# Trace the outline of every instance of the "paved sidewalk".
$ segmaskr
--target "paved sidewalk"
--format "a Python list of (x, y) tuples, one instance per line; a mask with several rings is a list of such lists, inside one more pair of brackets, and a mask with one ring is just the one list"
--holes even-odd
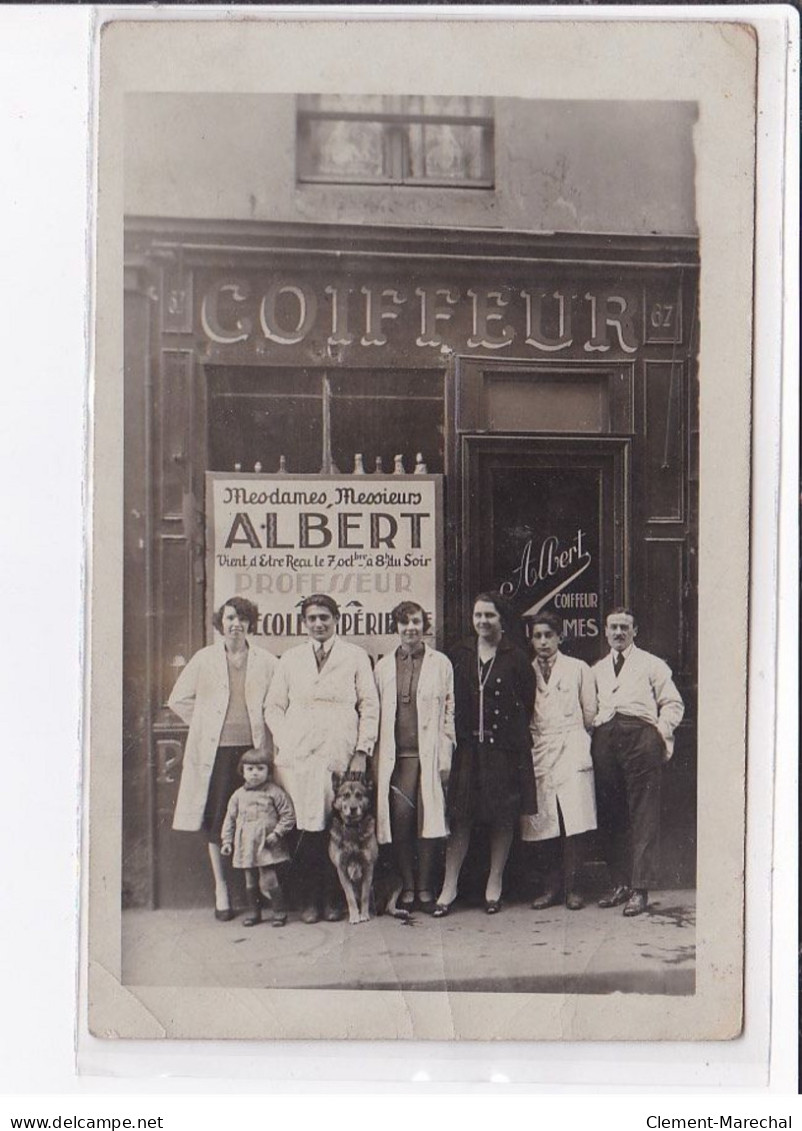
[(417, 912), (409, 925), (385, 916), (354, 927), (347, 923), (304, 925), (293, 915), (284, 929), (272, 929), (268, 921), (255, 928), (243, 928), (240, 917), (228, 923), (217, 923), (211, 910), (130, 910), (123, 913), (123, 983), (130, 985), (343, 989), (404, 989), (412, 991), (487, 991), (543, 993), (633, 993), (686, 995), (695, 992), (695, 893), (691, 891), (651, 892), (648, 914), (625, 920), (619, 909), (602, 910), (593, 904), (576, 913), (559, 906), (535, 913), (525, 904), (506, 905), (498, 916), (487, 916), (482, 908), (456, 906), (449, 917), (439, 921)]

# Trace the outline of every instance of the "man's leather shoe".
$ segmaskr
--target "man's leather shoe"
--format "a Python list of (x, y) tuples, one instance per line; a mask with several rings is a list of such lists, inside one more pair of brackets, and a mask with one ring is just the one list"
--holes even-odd
[(562, 898), (561, 893), (554, 889), (550, 889), (545, 892), (534, 900), (531, 905), (531, 909), (536, 910), (542, 910), (558, 904), (562, 902)]
[(569, 892), (566, 896), (565, 905), (568, 909), (574, 911), (582, 909), (584, 906), (584, 900), (580, 894), (576, 892)]
[(310, 904), (303, 909), (300, 917), (302, 922), (306, 924), (316, 924), (320, 919), (320, 913), (318, 907), (313, 904)]
[(640, 915), (646, 911), (648, 903), (648, 894), (646, 890), (634, 890), (623, 909), (623, 915), (627, 917), (632, 917)]
[(345, 912), (343, 908), (335, 905), (329, 905), (325, 908), (324, 917), (327, 922), (339, 922), (345, 918)]
[(632, 894), (629, 888), (624, 885), (618, 885), (611, 893), (598, 901), (599, 908), (610, 908), (618, 906), (627, 902)]

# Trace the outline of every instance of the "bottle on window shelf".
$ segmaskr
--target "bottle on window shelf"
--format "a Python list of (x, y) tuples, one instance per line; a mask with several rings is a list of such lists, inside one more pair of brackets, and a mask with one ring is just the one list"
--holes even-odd
[(414, 474), (427, 474), (427, 466), (423, 459), (423, 455), (420, 452), (416, 454), (416, 461), (414, 469)]
[(354, 463), (353, 474), (358, 475), (365, 475), (365, 471), (364, 462), (362, 453), (356, 453), (354, 457)]
[(405, 474), (404, 459), (402, 453), (394, 456), (394, 474)]
[(256, 461), (254, 464), (254, 472), (257, 473), (261, 473), (262, 469), (262, 465), (260, 461)]
[(379, 474), (383, 473), (383, 461), (381, 456), (377, 456), (375, 462), (375, 473)]
[(286, 455), (280, 455), (279, 460), (278, 474), (287, 474)]

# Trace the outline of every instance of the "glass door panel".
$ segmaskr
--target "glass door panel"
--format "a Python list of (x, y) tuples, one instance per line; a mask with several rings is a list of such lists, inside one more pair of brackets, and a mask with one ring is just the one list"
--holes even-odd
[(529, 632), (533, 617), (542, 609), (554, 612), (563, 619), (565, 651), (593, 663), (604, 651), (603, 622), (605, 610), (624, 600), (627, 587), (626, 564), (626, 469), (628, 441), (464, 436), (466, 474), (463, 543), (468, 596), (484, 588), (498, 589), (508, 598)]

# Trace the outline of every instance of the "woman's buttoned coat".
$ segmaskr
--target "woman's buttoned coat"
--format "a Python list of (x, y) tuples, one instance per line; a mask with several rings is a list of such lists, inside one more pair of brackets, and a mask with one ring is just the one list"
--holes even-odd
[[(450, 772), (455, 737), (454, 724), (454, 685), (452, 664), (444, 654), (425, 646), (419, 674), (416, 698), (422, 820), (419, 813), (420, 836), (427, 838), (445, 837), (448, 832), (445, 815), (445, 801), (440, 774)], [(389, 802), (390, 782), (396, 762), (397, 667), (395, 650), (378, 661), (375, 676), (381, 706), (379, 736), (375, 757), (377, 780), (377, 835), (380, 843), (391, 843), (390, 806)]]
[(379, 704), (369, 657), (363, 649), (336, 637), (323, 667), (319, 672), (312, 642), (290, 649), (280, 658), (267, 700), (266, 717), (276, 745), (275, 780), (289, 793), (296, 811), (298, 829), (314, 832), (325, 830), (333, 801), (332, 772), (345, 772), (355, 749), (371, 755), (377, 737)]
[[(537, 801), (529, 729), (535, 694), (535, 677), (526, 653), (511, 643), (505, 634), (499, 643), (492, 667), (486, 674), (484, 692), (482, 696), (484, 743), (478, 744), (479, 711), (478, 646), (476, 638), (463, 640), (451, 653), (455, 682), (455, 726), (457, 743), (449, 785), (447, 812), (452, 819), (465, 820), (474, 808), (470, 795), (475, 786), (476, 770), (481, 767), (482, 775), (490, 770), (489, 751), (504, 752), (506, 769), (499, 764), (498, 780), (502, 789), (514, 781), (517, 794), (518, 813), (508, 816), (511, 820), (519, 815), (537, 813)], [(476, 767), (477, 751), (485, 751)], [(494, 784), (496, 775), (490, 773), (488, 785)], [(490, 800), (491, 808), (496, 807), (496, 800)], [(498, 809), (504, 809), (504, 803), (498, 802)]]
[(533, 763), (538, 793), (538, 813), (534, 816), (522, 819), (521, 834), (524, 840), (551, 839), (560, 835), (559, 815), (561, 811), (566, 835), (574, 835), (596, 828), (596, 809), (593, 766), (590, 753), (590, 730), (596, 711), (596, 694), (594, 677), (586, 662), (557, 652), (547, 683), (537, 663), (533, 664), (537, 680), (535, 702), (531, 725)]
[[(211, 645), (199, 650), (191, 659), (179, 676), (168, 700), (168, 706), (189, 726), (173, 823), (173, 828), (181, 831), (195, 831), (201, 828), (213, 766), (229, 703), (228, 667), (224, 641), (220, 639)], [(277, 663), (276, 658), (265, 649), (249, 643), (245, 685), (245, 698), (254, 747), (268, 754), (272, 753), (272, 739), (265, 723), (265, 708), (268, 691)]]

